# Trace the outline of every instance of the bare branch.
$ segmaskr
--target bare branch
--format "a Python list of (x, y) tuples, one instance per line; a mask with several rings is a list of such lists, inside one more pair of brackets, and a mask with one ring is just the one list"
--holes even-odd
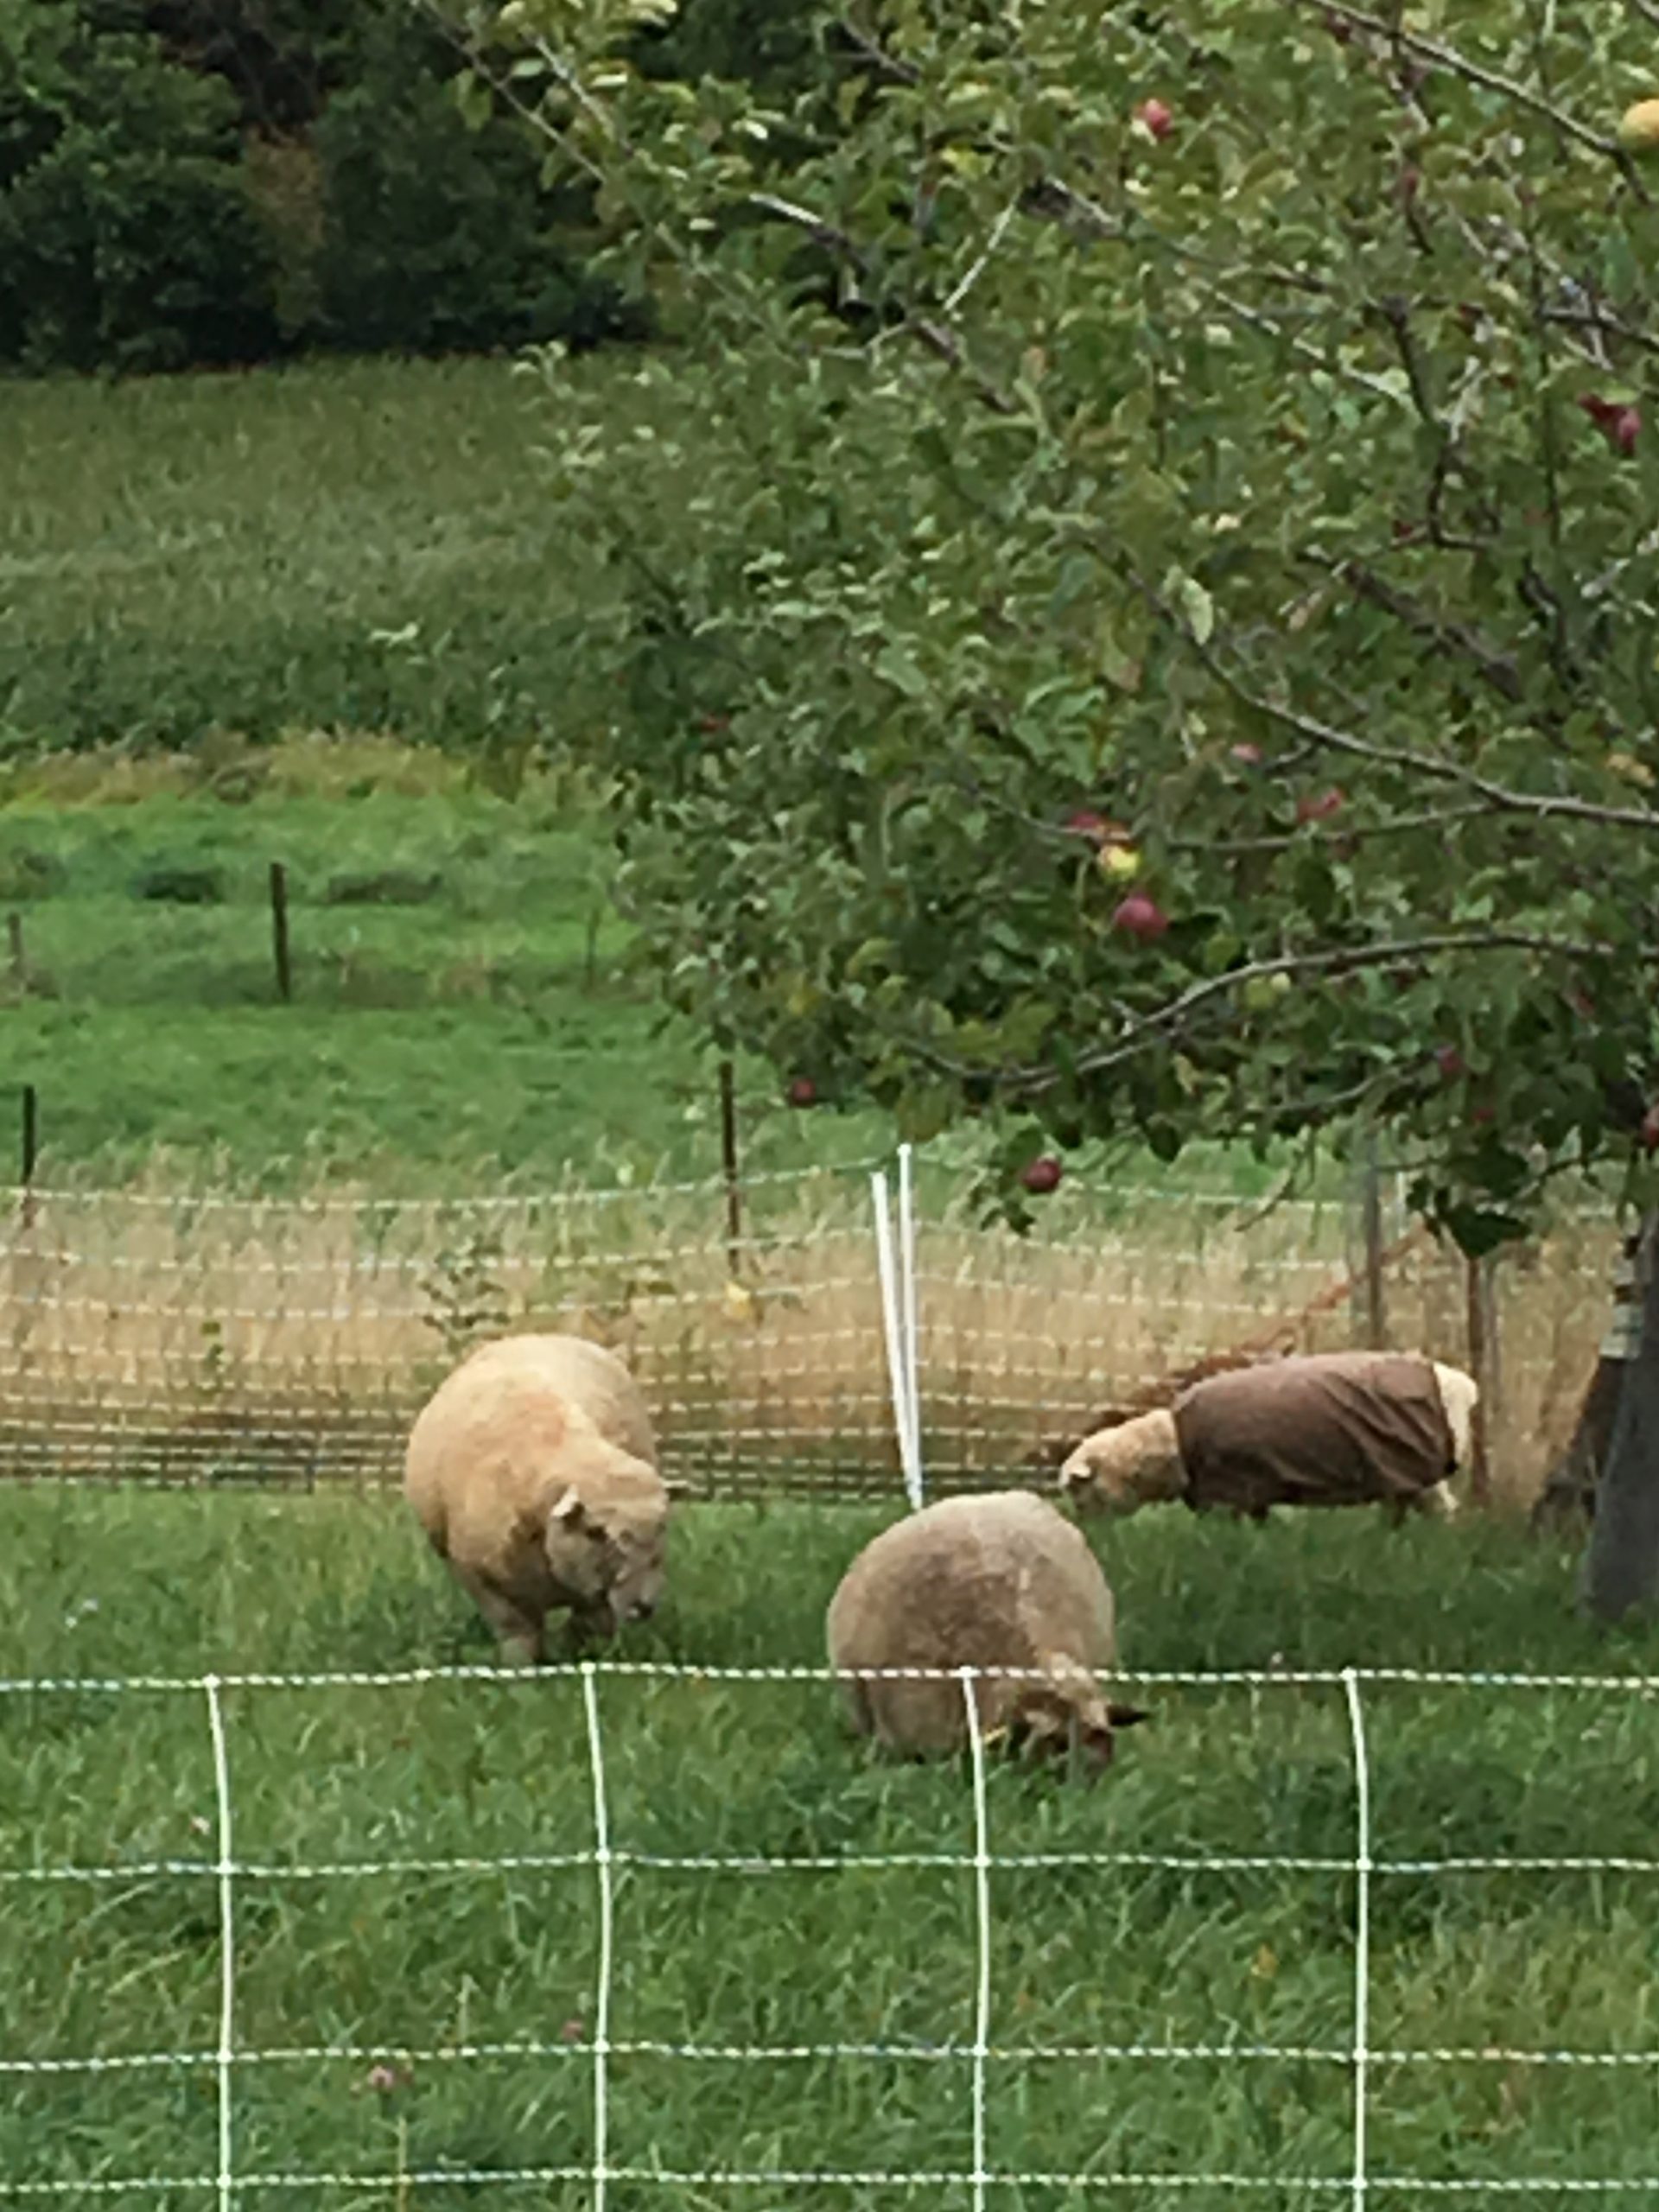
[(847, 16), (836, 18), (835, 27), (874, 72), (889, 81), (906, 86), (915, 86), (919, 80), (920, 73), (911, 65), (889, 54), (873, 35), (862, 30)]
[(1659, 355), (1659, 339), (1604, 308), (1580, 310), (1562, 308), (1542, 309), (1541, 319), (1544, 323), (1592, 332), (1599, 335), (1616, 337), (1649, 354)]
[(1444, 68), (1465, 80), (1502, 95), (1546, 120), (1586, 148), (1612, 158), (1628, 170), (1628, 159), (1616, 140), (1582, 124), (1547, 97), (1513, 79), (1476, 62), (1454, 48), (1341, 0), (1292, 0), (1292, 5), (1388, 39), (1396, 48)]

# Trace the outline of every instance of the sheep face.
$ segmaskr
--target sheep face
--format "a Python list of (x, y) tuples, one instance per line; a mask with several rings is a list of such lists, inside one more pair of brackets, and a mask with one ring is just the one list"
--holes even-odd
[(556, 1583), (569, 1593), (572, 1615), (581, 1627), (604, 1636), (613, 1635), (630, 1622), (649, 1618), (661, 1600), (665, 1580), (666, 1513), (663, 1503), (627, 1500), (585, 1501), (573, 1486), (550, 1510), (545, 1541), (550, 1567)]
[(1009, 1746), (1040, 1758), (1068, 1755), (1086, 1779), (1092, 1781), (1106, 1771), (1115, 1755), (1115, 1731), (1140, 1723), (1148, 1717), (1143, 1710), (1105, 1700), (1087, 1676), (1074, 1683), (1065, 1681), (1023, 1686), (1014, 1700), (1006, 1728)]
[(1185, 1483), (1173, 1416), (1166, 1411), (1158, 1410), (1129, 1420), (1115, 1427), (1097, 1431), (1077, 1446), (1060, 1468), (1059, 1488), (1081, 1513), (1124, 1517), (1146, 1503), (1179, 1497)]

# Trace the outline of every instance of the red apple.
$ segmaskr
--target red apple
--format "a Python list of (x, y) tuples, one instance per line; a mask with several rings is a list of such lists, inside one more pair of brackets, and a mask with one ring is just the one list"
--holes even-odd
[(1151, 98), (1140, 104), (1134, 111), (1134, 119), (1143, 126), (1154, 138), (1160, 141), (1168, 136), (1174, 125), (1173, 111), (1160, 99)]
[(1453, 1045), (1445, 1044), (1437, 1048), (1434, 1057), (1440, 1073), (1448, 1081), (1455, 1080), (1467, 1073), (1466, 1065), (1459, 1050)]
[(1141, 889), (1129, 892), (1116, 908), (1110, 920), (1113, 927), (1141, 941), (1151, 941), (1160, 938), (1169, 927), (1169, 918), (1149, 894)]
[(1327, 818), (1339, 811), (1344, 803), (1344, 794), (1339, 787), (1332, 787), (1320, 793), (1305, 793), (1298, 800), (1295, 812), (1297, 823), (1303, 824)]
[(817, 1097), (817, 1085), (809, 1076), (800, 1075), (792, 1079), (787, 1087), (785, 1094), (789, 1105), (798, 1108), (806, 1108), (815, 1103)]
[(1064, 1171), (1061, 1161), (1052, 1155), (1040, 1155), (1027, 1162), (1020, 1173), (1020, 1180), (1025, 1190), (1034, 1195), (1045, 1195), (1052, 1192), (1061, 1181)]
[(710, 713), (700, 716), (698, 726), (701, 731), (706, 734), (720, 734), (730, 727), (730, 716), (726, 715)]
[(1640, 1125), (1639, 1138), (1642, 1147), (1645, 1152), (1652, 1153), (1659, 1149), (1659, 1103), (1649, 1106)]
[(1069, 833), (1098, 841), (1104, 838), (1108, 832), (1109, 825), (1103, 817), (1092, 810), (1078, 810), (1068, 816), (1062, 826)]
[(1263, 755), (1261, 747), (1253, 741), (1245, 741), (1233, 745), (1230, 749), (1231, 758), (1243, 765), (1249, 766), (1256, 766), (1262, 765)]
[(1578, 404), (1620, 452), (1627, 456), (1635, 451), (1641, 428), (1641, 410), (1638, 404), (1613, 401), (1592, 392), (1580, 395)]

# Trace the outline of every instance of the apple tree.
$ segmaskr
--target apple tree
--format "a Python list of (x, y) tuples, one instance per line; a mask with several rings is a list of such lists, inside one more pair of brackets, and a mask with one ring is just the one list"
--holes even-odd
[(1655, 1), (1179, 0), (1090, 10), (1047, 0), (802, 0), (816, 60), (782, 91), (722, 77), (665, 83), (639, 65), (670, 0), (512, 0), (468, 19), (474, 54), (568, 162), (596, 181), (614, 268), (661, 300), (675, 342), (601, 396), (548, 364), (553, 480), (618, 590), (583, 658), (613, 706), (593, 735), (622, 793), (623, 888), (677, 999), (834, 1098), (876, 1097), (918, 1135), (970, 1115), (995, 1123), (1006, 1186), (1037, 1149), (1132, 1135), (1170, 1158), (1192, 1139), (1386, 1130), (1415, 1167), (1414, 1201), (1472, 1252), (1521, 1232), (1553, 1176), (1596, 1169), (1640, 1206), (1659, 1198), (1659, 429), (1649, 390), (1658, 355), (1659, 177)]

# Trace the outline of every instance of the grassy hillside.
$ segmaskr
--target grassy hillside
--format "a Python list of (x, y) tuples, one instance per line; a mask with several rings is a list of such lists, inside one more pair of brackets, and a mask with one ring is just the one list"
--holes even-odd
[[(234, 1830), (233, 2171), (337, 2176), (303, 2196), (326, 2208), (507, 2206), (590, 2204), (597, 1916), (592, 1782), (580, 1684), (556, 1676), (391, 1688), (229, 1688), (223, 1694)], [(652, 2181), (653, 2171), (966, 2171), (977, 1961), (971, 1799), (962, 1768), (887, 1765), (844, 1737), (827, 1683), (603, 1677), (597, 1692), (616, 1889), (609, 2117), (618, 2209), (804, 2202), (799, 2191)], [(1306, 2205), (1300, 2176), (1340, 2185), (1352, 2160), (1356, 1779), (1342, 1687), (1148, 1689), (1154, 1713), (1095, 1790), (994, 1763), (988, 1787), (991, 1957), (986, 2149), (995, 2172), (1092, 2173), (1096, 2187), (998, 2186), (993, 2201), (1049, 2212), (1093, 2203), (1113, 2171), (1245, 2177), (1133, 2196), (1152, 2209)], [(1529, 2058), (1529, 2051), (1648, 2052), (1658, 1951), (1650, 1872), (1434, 1871), (1445, 1859), (1652, 1856), (1659, 1784), (1649, 1702), (1637, 1694), (1373, 1684), (1364, 1691), (1373, 1815), (1369, 2110), (1371, 2171), (1462, 2182), (1637, 2180), (1654, 2171), (1652, 2106), (1642, 2069)], [(63, 2070), (0, 2077), (0, 2172), (10, 2187), (216, 2173), (221, 1909), (207, 1709), (200, 1689), (0, 1695), (0, 2058), (63, 2061)], [(42, 1491), (0, 1493), (0, 1673), (97, 1677), (137, 1671), (385, 1669), (488, 1657), (480, 1632), (393, 1500), (269, 1501)], [(1366, 1516), (1221, 1529), (1153, 1514), (1109, 1540), (1128, 1664), (1147, 1669), (1363, 1664), (1540, 1669), (1638, 1666), (1653, 1650), (1597, 1643), (1571, 1618), (1567, 1562), (1497, 1526), (1385, 1533)], [(699, 1508), (683, 1516), (669, 1605), (624, 1656), (706, 1664), (819, 1663), (823, 1607), (847, 1560), (882, 1516), (863, 1510)], [(874, 2212), (918, 2202), (916, 2187), (865, 2183), (833, 2196)], [(253, 2184), (238, 2198), (274, 2211), (293, 2190)], [(185, 2207), (200, 2190), (153, 2189), (130, 2201)], [(938, 2182), (926, 2202), (966, 2206), (963, 2185)], [(1400, 2182), (1372, 2192), (1389, 2206), (1421, 2201)]]

